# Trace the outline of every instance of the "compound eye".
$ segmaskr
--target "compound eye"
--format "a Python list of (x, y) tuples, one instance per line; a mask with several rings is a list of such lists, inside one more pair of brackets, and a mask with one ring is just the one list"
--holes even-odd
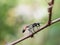
[(26, 31), (24, 30), (21, 32), (24, 33)]

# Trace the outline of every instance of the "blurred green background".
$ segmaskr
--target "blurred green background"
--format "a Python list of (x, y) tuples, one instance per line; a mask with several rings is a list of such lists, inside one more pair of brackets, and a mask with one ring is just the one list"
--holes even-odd
[[(46, 22), (47, 24), (48, 18), (48, 12), (47, 11), (48, 3), (46, 3), (50, 0), (0, 0), (0, 45), (6, 45), (6, 44), (18, 39), (22, 37), (23, 37), (22, 30), (25, 25), (31, 24), (35, 22), (40, 22), (41, 24), (41, 26), (45, 24)], [(34, 38), (29, 38), (15, 45), (60, 45), (60, 22), (58, 22), (45, 29), (34, 35)], [(55, 18), (60, 18), (60, 0), (55, 0), (54, 3), (55, 1), (53, 9), (52, 20), (57, 19)]]

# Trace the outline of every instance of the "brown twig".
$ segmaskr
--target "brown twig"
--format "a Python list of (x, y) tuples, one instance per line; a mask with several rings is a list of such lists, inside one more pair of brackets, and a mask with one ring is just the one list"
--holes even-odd
[[(33, 35), (46, 28), (50, 26), (50, 25), (46, 24), (43, 26), (39, 28), (41, 29), (39, 29), (35, 32), (34, 33), (27, 36), (21, 38), (17, 40), (12, 42), (13, 43), (7, 44), (10, 45), (14, 45), (30, 37), (32, 36), (30, 35)], [(51, 22), (51, 26), (53, 24), (60, 21), (60, 18), (56, 19)]]
[(51, 24), (52, 14), (52, 9), (54, 4), (54, 0), (50, 0), (50, 2), (48, 2), (49, 8), (48, 9), (49, 17), (48, 24), (50, 25)]

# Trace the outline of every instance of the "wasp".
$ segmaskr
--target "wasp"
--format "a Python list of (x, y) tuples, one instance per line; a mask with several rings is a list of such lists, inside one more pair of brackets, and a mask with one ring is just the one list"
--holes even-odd
[[(36, 31), (34, 29), (36, 26), (37, 28), (40, 27), (40, 23), (34, 23), (32, 24), (31, 24), (27, 26), (25, 26), (25, 27), (22, 31), (22, 33), (29, 31), (30, 34)], [(30, 36), (33, 37), (33, 35)]]

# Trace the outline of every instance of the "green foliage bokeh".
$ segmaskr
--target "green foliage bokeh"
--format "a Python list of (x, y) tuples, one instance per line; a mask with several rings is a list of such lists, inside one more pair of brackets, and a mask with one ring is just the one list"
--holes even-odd
[[(46, 29), (45, 29), (42, 31), (36, 34), (34, 38), (32, 39), (30, 39), (30, 38), (18, 44), (16, 45), (20, 45), (22, 43), (22, 44), (31, 45), (40, 45), (40, 43), (43, 43), (41, 45), (60, 45), (60, 22), (57, 23), (52, 25), (48, 28)], [(12, 34), (12, 36), (16, 35), (16, 30), (18, 27), (18, 26), (23, 24), (24, 23), (23, 21), (20, 25), (20, 23), (12, 26), (10, 26), (7, 24), (6, 23), (6, 18), (8, 17), (7, 13), (9, 9), (13, 8), (17, 3), (17, 0), (0, 0), (0, 42), (4, 42), (5, 39), (6, 41), (7, 35), (9, 38)], [(52, 19), (53, 20), (57, 18), (60, 18), (60, 9), (59, 11), (60, 7), (60, 0), (55, 0), (55, 3), (53, 8)], [(47, 23), (46, 21), (48, 21), (48, 18), (44, 17), (42, 21), (40, 22), (44, 21), (42, 22)], [(45, 0), (44, 1), (42, 0), (41, 4), (45, 6), (47, 3), (46, 1), (45, 3)], [(31, 21), (26, 22), (26, 21), (25, 19), (25, 23), (30, 23), (34, 22), (36, 20), (34, 19), (30, 22)], [(27, 1), (27, 0), (25, 1), (30, 3), (30, 4), (34, 2), (30, 2), (33, 0), (29, 1), (31, 0)], [(17, 36), (13, 37), (12, 39), (11, 38), (7, 41), (12, 40), (15, 40), (13, 39)], [(16, 37), (20, 38), (21, 34), (19, 33), (20, 34)], [(19, 17), (22, 18), (24, 16)], [(20, 28), (22, 27), (21, 25)], [(23, 2), (19, 2), (21, 3)], [(26, 17), (26, 19), (27, 19), (27, 18)], [(16, 26), (16, 27), (15, 28), (15, 26)], [(18, 31), (17, 30), (17, 32), (18, 32)], [(21, 0), (20, 0), (20, 1), (21, 1)]]
[(13, 8), (16, 4), (16, 0), (0, 0), (0, 41), (3, 41), (7, 34), (14, 34), (15, 31), (13, 26), (10, 26), (5, 23), (6, 21), (7, 15), (7, 11), (11, 8)]

